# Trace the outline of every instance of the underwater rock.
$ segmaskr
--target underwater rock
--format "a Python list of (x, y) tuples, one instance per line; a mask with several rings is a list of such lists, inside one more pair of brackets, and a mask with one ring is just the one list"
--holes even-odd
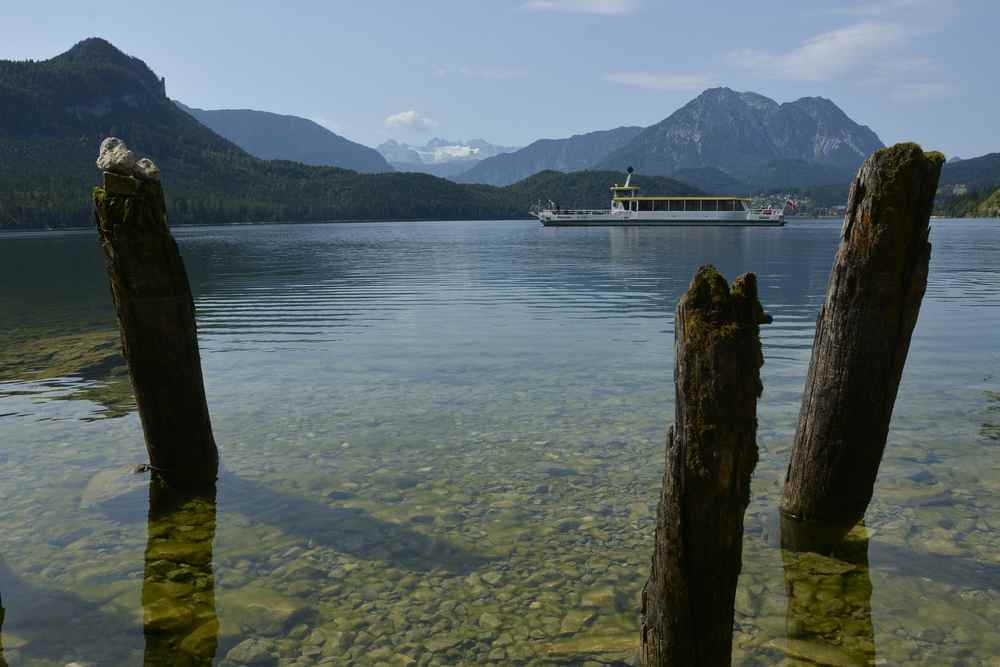
[(272, 653), (274, 646), (273, 642), (254, 638), (250, 638), (238, 644), (229, 651), (226, 656), (227, 661), (243, 665), (254, 665), (275, 662)]
[(616, 594), (613, 588), (608, 587), (600, 589), (587, 591), (582, 594), (581, 599), (581, 603), (583, 607), (602, 609), (608, 610), (616, 608)]
[(635, 664), (635, 656), (639, 647), (638, 639), (634, 637), (617, 635), (613, 636), (598, 636), (589, 635), (558, 640), (545, 645), (542, 651), (543, 655), (550, 660), (571, 664), (581, 664), (588, 660), (594, 660), (607, 664)]
[(768, 646), (774, 648), (792, 658), (830, 667), (865, 667), (868, 663), (863, 660), (854, 657), (832, 646), (813, 641), (794, 639), (775, 639), (768, 642)]
[(216, 619), (211, 619), (200, 626), (196, 629), (181, 642), (179, 648), (183, 652), (196, 657), (209, 659), (213, 658), (217, 647), (217, 643), (219, 624)]
[(490, 612), (483, 612), (478, 619), (479, 626), (487, 630), (494, 631), (500, 628), (503, 622), (497, 614)]
[(452, 635), (447, 635), (440, 637), (436, 637), (425, 642), (425, 648), (432, 653), (436, 653), (444, 651), (457, 646), (463, 641), (461, 639)]
[(297, 598), (286, 596), (258, 586), (248, 586), (240, 589), (225, 591), (216, 598), (220, 609), (220, 617), (225, 618), (241, 627), (246, 627), (261, 635), (276, 635), (282, 632), (294, 621), (306, 614), (309, 608), (305, 602)]
[(575, 609), (569, 611), (564, 617), (560, 626), (560, 634), (576, 634), (592, 621), (596, 615), (594, 611), (590, 609)]
[(172, 633), (185, 628), (191, 623), (190, 611), (187, 605), (170, 598), (165, 597), (143, 606), (143, 626), (147, 631), (161, 633)]
[(81, 494), (80, 509), (88, 509), (118, 500), (144, 489), (149, 486), (149, 477), (142, 474), (136, 473), (136, 465), (125, 465), (109, 470), (102, 471), (94, 475)]
[(493, 586), (498, 585), (502, 580), (504, 576), (500, 573), (495, 571), (491, 571), (486, 573), (481, 577), (483, 581)]

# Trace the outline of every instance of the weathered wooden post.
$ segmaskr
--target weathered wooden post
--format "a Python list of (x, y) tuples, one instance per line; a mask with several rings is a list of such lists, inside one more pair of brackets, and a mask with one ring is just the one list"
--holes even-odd
[(218, 457), (205, 396), (197, 338), (194, 305), (183, 261), (167, 225), (164, 197), (157, 169), (149, 160), (137, 160), (121, 141), (113, 138), (103, 142), (98, 167), (104, 170), (104, 186), (94, 189), (96, 218), (121, 334), (123, 354), (126, 358), (152, 469), (170, 483), (179, 486), (201, 486), (213, 483), (217, 476)]
[(865, 161), (852, 186), (840, 244), (833, 266), (826, 297), (818, 318), (813, 350), (782, 501), (783, 541), (789, 547), (837, 543), (863, 516), (871, 499), (886, 441), (892, 410), (927, 281), (930, 251), (928, 222), (944, 157), (939, 153), (925, 153), (916, 144), (900, 144), (876, 152)]
[(648, 667), (711, 667), (730, 664), (735, 593), (741, 562), (744, 511), (749, 501), (751, 476), (757, 461), (756, 428), (756, 404), (762, 389), (759, 372), (763, 362), (758, 325), (769, 320), (758, 301), (756, 278), (751, 272), (736, 279), (731, 286), (712, 266), (700, 267), (677, 309), (675, 324), (675, 423), (668, 434), (665, 469), (658, 509), (651, 573), (642, 594), (642, 662)]
[(150, 486), (147, 540), (142, 597), (145, 647), (143, 664), (147, 666), (212, 665), (218, 645), (219, 624), (216, 611), (213, 566), (213, 545), (216, 529), (216, 500), (214, 487), (194, 490), (172, 488), (163, 479), (154, 478)]

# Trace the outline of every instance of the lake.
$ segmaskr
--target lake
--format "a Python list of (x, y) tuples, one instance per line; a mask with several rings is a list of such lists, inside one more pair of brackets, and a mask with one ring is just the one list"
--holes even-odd
[(142, 433), (117, 348), (115, 320), (95, 231), (0, 235), (0, 570), (3, 655), (11, 665), (209, 664), (368, 665), (632, 664), (638, 643), (637, 597), (648, 573), (667, 428), (673, 417), (673, 312), (698, 265), (712, 263), (730, 280), (746, 270), (758, 274), (762, 303), (775, 322), (762, 328), (764, 392), (758, 408), (760, 456), (745, 524), (744, 561), (735, 614), (734, 665), (993, 665), (1000, 654), (1000, 229), (996, 221), (933, 220), (930, 280), (907, 363), (873, 502), (841, 559), (781, 552), (776, 508), (798, 414), (816, 318), (839, 237), (840, 221), (792, 221), (784, 228), (551, 229), (529, 222), (402, 223), (204, 227), (175, 229), (194, 289), (208, 401), (224, 470), (216, 498), (161, 499), (128, 467), (146, 461)]

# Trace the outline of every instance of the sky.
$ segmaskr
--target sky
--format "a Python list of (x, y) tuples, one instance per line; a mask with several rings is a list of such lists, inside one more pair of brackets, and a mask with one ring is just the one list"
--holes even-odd
[(48, 59), (89, 36), (104, 37), (166, 78), (168, 96), (199, 108), (250, 108), (308, 117), (353, 140), (373, 146), (391, 138), (418, 145), (435, 136), (456, 140), (481, 138), (496, 144), (520, 146), (535, 140), (624, 126), (657, 123), (709, 86), (755, 91), (783, 103), (808, 95), (830, 98), (856, 121), (873, 128), (884, 142), (914, 141), (950, 156), (971, 157), (1000, 150), (1000, 0), (739, 1), (677, 0), (414, 0), (219, 2), (211, 0), (132, 4), (55, 0), (37, 4), (2, 0), (0, 4), (0, 59)]

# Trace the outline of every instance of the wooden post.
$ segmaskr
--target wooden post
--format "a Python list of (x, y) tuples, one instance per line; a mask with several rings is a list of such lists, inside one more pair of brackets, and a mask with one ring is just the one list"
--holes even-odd
[(756, 279), (752, 272), (738, 277), (730, 287), (713, 266), (700, 267), (677, 309), (675, 325), (675, 424), (668, 433), (665, 470), (658, 510), (651, 572), (642, 594), (642, 662), (648, 667), (712, 667), (730, 664), (735, 593), (741, 562), (744, 511), (749, 501), (751, 476), (757, 461), (756, 404), (762, 389), (759, 372), (763, 362), (758, 325), (769, 320), (758, 301)]
[(96, 218), (121, 335), (122, 346), (143, 427), (151, 468), (170, 483), (179, 486), (201, 486), (213, 483), (217, 476), (218, 457), (205, 396), (197, 338), (193, 300), (183, 262), (167, 224), (163, 192), (159, 182), (105, 171), (103, 187), (94, 188)]
[(943, 159), (940, 153), (925, 153), (916, 144), (900, 144), (876, 152), (865, 161), (852, 185), (841, 240), (817, 324), (813, 350), (781, 507), (787, 525), (782, 535), (798, 545), (836, 543), (863, 517), (871, 498), (908, 349), (926, 285), (930, 252), (928, 224)]
[(153, 478), (150, 488), (147, 539), (142, 597), (145, 647), (143, 664), (148, 667), (182, 665), (186, 666), (211, 665), (217, 651), (219, 627), (215, 603), (213, 564), (213, 545), (216, 529), (216, 495), (214, 487), (192, 491), (171, 487), (163, 479)]

